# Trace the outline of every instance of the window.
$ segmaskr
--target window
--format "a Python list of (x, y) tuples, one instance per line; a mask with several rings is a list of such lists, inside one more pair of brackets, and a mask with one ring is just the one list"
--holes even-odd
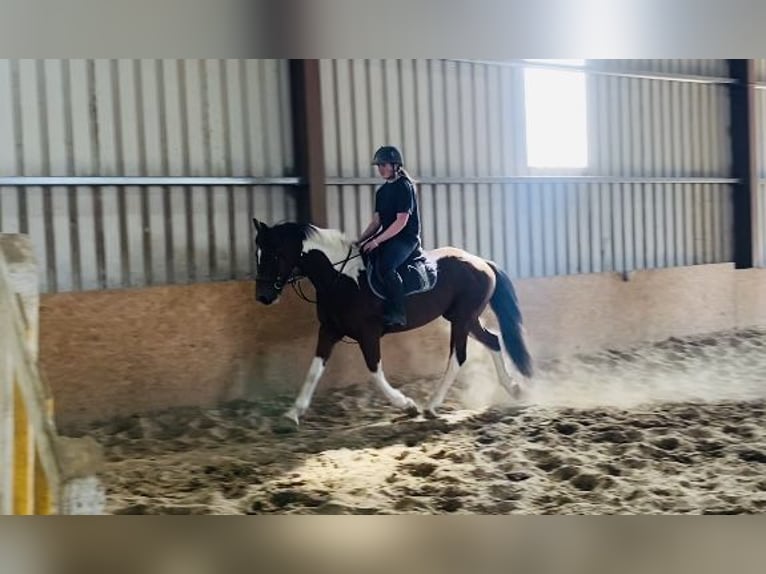
[[(588, 163), (586, 100), (586, 86), (585, 75), (582, 70), (572, 70), (537, 67), (527, 67), (524, 71), (527, 165), (532, 168), (586, 168)], [(527, 60), (531, 62), (555, 64), (561, 66), (583, 66), (584, 60)]]

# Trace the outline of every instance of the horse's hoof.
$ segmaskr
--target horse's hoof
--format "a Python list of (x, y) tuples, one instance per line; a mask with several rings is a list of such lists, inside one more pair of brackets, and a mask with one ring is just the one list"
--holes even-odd
[(277, 419), (271, 426), (272, 432), (275, 434), (280, 435), (289, 434), (297, 432), (298, 428), (293, 420), (283, 416)]
[(525, 390), (522, 386), (518, 384), (514, 384), (511, 388), (511, 395), (514, 400), (520, 401), (524, 398), (525, 394)]
[(418, 417), (420, 414), (420, 410), (414, 402), (406, 407), (405, 406), (404, 412), (407, 417), (412, 418)]
[(430, 407), (425, 410), (423, 414), (425, 418), (432, 420), (434, 420), (438, 418), (438, 414), (436, 412), (435, 408)]
[(281, 418), (283, 422), (289, 421), (297, 428), (299, 427), (300, 423), (299, 415), (296, 409), (293, 407), (284, 413)]

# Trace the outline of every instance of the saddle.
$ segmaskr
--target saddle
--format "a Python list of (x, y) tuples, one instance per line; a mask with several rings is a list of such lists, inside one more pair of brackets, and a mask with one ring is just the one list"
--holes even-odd
[[(417, 249), (397, 270), (403, 282), (405, 296), (424, 293), (433, 289), (437, 282), (437, 264), (426, 257), (421, 249)], [(381, 276), (377, 273), (373, 258), (367, 257), (365, 261), (367, 281), (372, 291), (379, 299), (385, 300), (385, 290)]]

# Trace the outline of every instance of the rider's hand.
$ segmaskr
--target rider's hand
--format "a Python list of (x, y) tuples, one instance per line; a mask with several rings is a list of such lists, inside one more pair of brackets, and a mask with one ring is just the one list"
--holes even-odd
[(378, 247), (379, 245), (376, 239), (371, 239), (362, 246), (362, 251), (367, 254), (368, 254)]

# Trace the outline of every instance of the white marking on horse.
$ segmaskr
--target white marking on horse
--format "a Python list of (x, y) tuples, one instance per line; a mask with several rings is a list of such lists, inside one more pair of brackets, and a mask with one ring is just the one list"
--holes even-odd
[(320, 357), (315, 357), (312, 361), (311, 365), (299, 394), (294, 404), (283, 416), (293, 421), (298, 425), (300, 418), (307, 410), (310, 404), (317, 385), (325, 369), (325, 360)]
[(303, 241), (303, 251), (307, 253), (312, 250), (319, 250), (325, 254), (332, 264), (336, 264), (336, 270), (340, 271), (343, 262), (349, 255), (349, 248), (351, 248), (350, 258), (342, 272), (358, 284), (359, 274), (365, 269), (364, 264), (357, 248), (352, 246), (352, 242), (342, 232), (332, 229), (323, 229), (312, 226), (307, 238)]
[(447, 370), (442, 380), (437, 387), (428, 402), (426, 409), (432, 415), (436, 415), (436, 410), (443, 402), (448, 391), (454, 382), (460, 369), (460, 365), (454, 352), (450, 357)]
[(370, 373), (372, 380), (392, 404), (400, 409), (417, 408), (416, 403), (410, 398), (405, 395), (399, 390), (392, 387), (386, 379), (380, 364), (378, 362), (377, 370)]
[(496, 370), (497, 376), (501, 385), (512, 398), (518, 400), (521, 396), (523, 392), (523, 387), (520, 383), (513, 380), (505, 364), (503, 353), (503, 346), (500, 351), (489, 350)]

